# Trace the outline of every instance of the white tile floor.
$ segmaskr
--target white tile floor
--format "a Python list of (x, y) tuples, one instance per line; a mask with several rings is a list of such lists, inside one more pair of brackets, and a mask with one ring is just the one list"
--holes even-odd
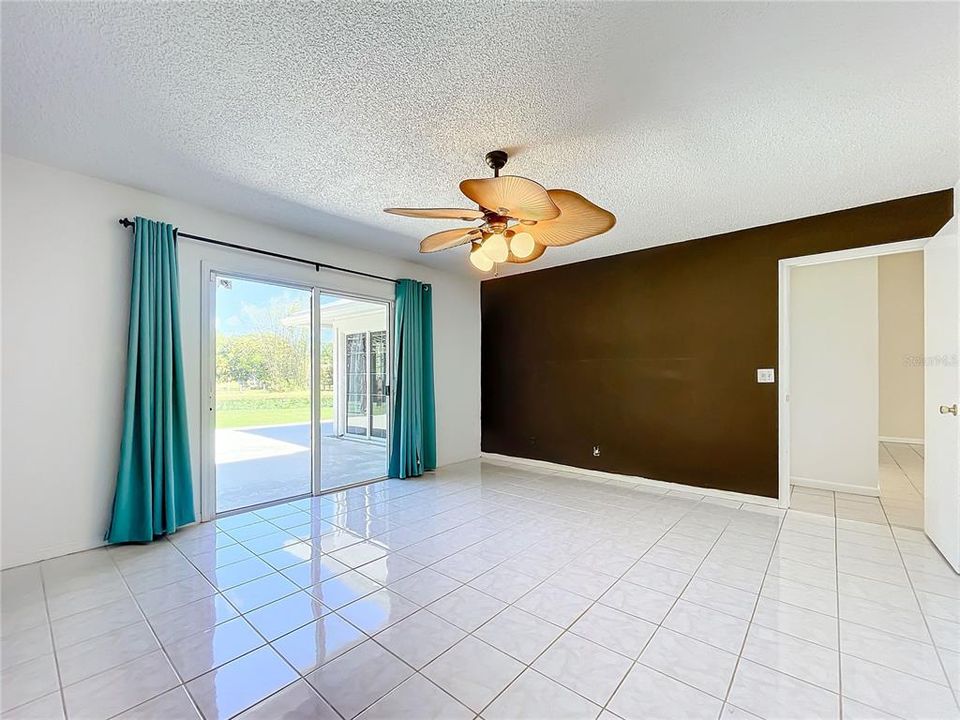
[(889, 511), (855, 508), (853, 499), (803, 499), (787, 515), (770, 508), (563, 474), (547, 474), (477, 461), (448, 467), (423, 480), (387, 481), (330, 496), (292, 502), (186, 529), (167, 541), (86, 552), (2, 573), (2, 713), (8, 718), (278, 718), (604, 718), (848, 718), (960, 718), (960, 580), (918, 530), (888, 523)]

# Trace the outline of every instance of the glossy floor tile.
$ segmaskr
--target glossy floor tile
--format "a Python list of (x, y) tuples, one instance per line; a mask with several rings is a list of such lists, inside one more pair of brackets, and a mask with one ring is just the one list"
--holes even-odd
[(885, 446), (880, 500), (797, 488), (790, 511), (676, 491), (479, 461), (450, 466), (417, 480), (387, 481), (247, 512), (189, 528), (151, 545), (101, 549), (5, 571), (2, 577), (2, 709), (3, 718), (138, 719), (263, 718), (488, 720), (702, 718), (744, 720), (787, 718), (960, 718), (960, 580), (916, 527), (917, 497), (922, 498), (922, 456), (910, 446)]

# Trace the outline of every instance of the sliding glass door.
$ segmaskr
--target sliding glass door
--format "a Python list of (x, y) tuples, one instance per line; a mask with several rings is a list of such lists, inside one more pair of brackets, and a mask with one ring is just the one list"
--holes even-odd
[(330, 405), (329, 419), (320, 424), (321, 491), (325, 491), (386, 475), (387, 461), (389, 373), (389, 304), (327, 292), (320, 295), (321, 389), (326, 388), (328, 394), (320, 403)]
[(213, 462), (216, 514), (344, 487), (386, 476), (389, 429), (390, 341), (390, 303), (320, 290), (213, 272), (212, 317), (210, 360)]
[(220, 513), (311, 493), (312, 484), (312, 314), (313, 290), (217, 274), (215, 296), (215, 431), (216, 511)]
[(387, 367), (387, 335), (385, 330), (348, 333), (345, 339), (345, 352), (347, 407), (346, 432), (355, 437), (386, 439), (386, 432), (388, 380)]

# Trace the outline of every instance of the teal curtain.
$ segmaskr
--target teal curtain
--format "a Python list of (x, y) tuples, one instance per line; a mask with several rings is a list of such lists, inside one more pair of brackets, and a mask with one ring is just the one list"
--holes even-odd
[(412, 280), (397, 280), (395, 295), (395, 370), (393, 428), (388, 476), (399, 478), (418, 476), (436, 467), (436, 426), (433, 369), (433, 332), (431, 286)]
[(176, 232), (172, 225), (137, 217), (135, 223), (123, 426), (112, 518), (105, 540), (111, 543), (151, 541), (195, 520), (188, 436), (179, 315), (179, 289)]

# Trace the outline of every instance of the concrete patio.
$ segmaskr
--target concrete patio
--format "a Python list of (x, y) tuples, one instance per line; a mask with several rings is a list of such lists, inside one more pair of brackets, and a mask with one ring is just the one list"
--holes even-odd
[[(310, 424), (300, 424), (216, 430), (217, 511), (222, 512), (308, 493), (311, 489)], [(320, 425), (321, 439), (320, 457), (322, 485), (325, 490), (384, 476), (386, 472), (386, 447), (383, 441), (335, 437), (332, 421)]]

